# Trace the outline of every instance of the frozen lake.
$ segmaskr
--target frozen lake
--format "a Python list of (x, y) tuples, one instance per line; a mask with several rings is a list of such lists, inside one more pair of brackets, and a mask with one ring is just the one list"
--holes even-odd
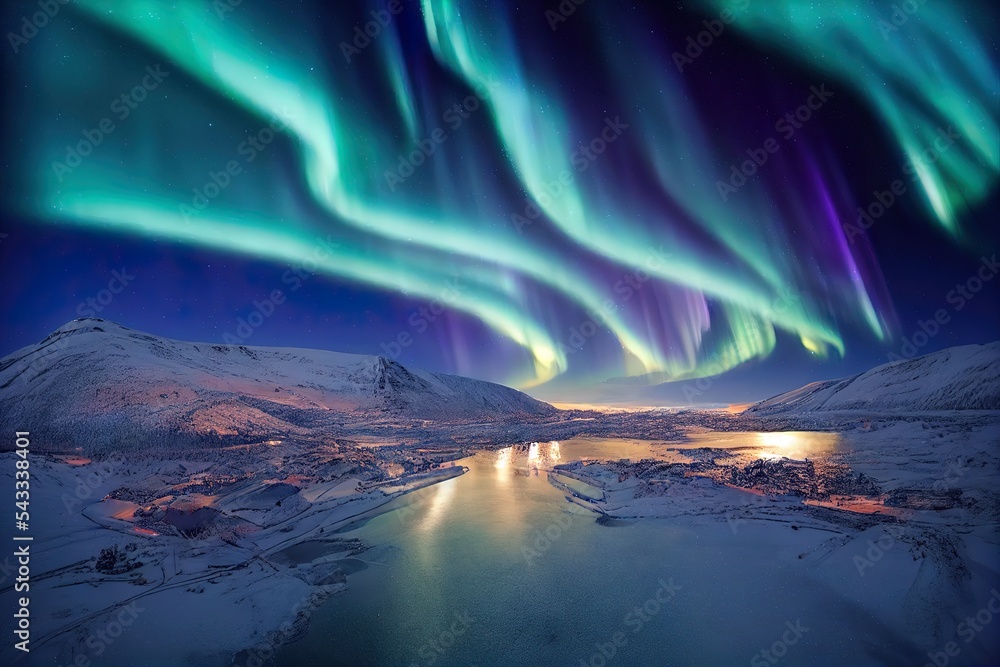
[[(401, 498), (395, 508), (339, 536), (360, 538), (376, 547), (360, 556), (369, 566), (350, 575), (348, 592), (333, 598), (314, 615), (306, 638), (280, 649), (271, 665), (591, 665), (809, 665), (813, 667), (877, 664), (918, 664), (921, 655), (870, 614), (819, 578), (811, 577), (798, 556), (800, 545), (820, 543), (832, 535), (805, 529), (792, 532), (787, 525), (755, 524), (736, 532), (720, 517), (691, 517), (683, 522), (652, 519), (599, 525), (594, 514), (570, 502), (547, 479), (546, 467), (583, 458), (675, 458), (670, 446), (626, 440), (579, 439), (481, 453), (459, 462), (469, 473)], [(763, 452), (814, 453), (834, 450), (838, 442), (834, 434), (724, 434), (701, 434), (686, 447), (746, 447)], [(844, 585), (860, 587), (868, 582), (857, 577)]]

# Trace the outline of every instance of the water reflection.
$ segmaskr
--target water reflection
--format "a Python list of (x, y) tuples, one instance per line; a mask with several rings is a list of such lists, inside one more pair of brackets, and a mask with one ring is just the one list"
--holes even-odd
[(420, 531), (426, 533), (434, 532), (441, 520), (448, 512), (448, 506), (454, 496), (456, 487), (455, 480), (449, 480), (430, 487), (432, 491), (418, 525)]
[(835, 433), (811, 432), (789, 432), (761, 432), (755, 434), (759, 451), (760, 458), (775, 459), (784, 457), (801, 460), (812, 458), (835, 451), (840, 437)]
[(496, 470), (496, 477), (499, 484), (506, 486), (509, 484), (510, 476), (510, 470), (513, 460), (513, 448), (509, 447), (495, 451), (495, 457), (494, 466)]
[(842, 442), (839, 434), (828, 432), (800, 431), (786, 431), (782, 432), (757, 432), (699, 433), (688, 434), (685, 442), (670, 445), (678, 450), (693, 449), (707, 447), (731, 450), (754, 458), (777, 459), (784, 457), (799, 460), (819, 458), (841, 450)]
[[(414, 658), (429, 639), (441, 637), (457, 613), (468, 610), (478, 621), (443, 654), (433, 654), (435, 665), (579, 664), (592, 654), (595, 640), (608, 641), (627, 609), (649, 598), (661, 576), (674, 576), (691, 593), (687, 603), (701, 610), (701, 599), (726, 600), (733, 619), (752, 619), (762, 627), (781, 628), (792, 613), (822, 621), (838, 601), (811, 580), (790, 577), (787, 561), (758, 546), (747, 552), (722, 522), (720, 543), (710, 540), (704, 525), (689, 526), (680, 521), (640, 520), (623, 529), (610, 530), (535, 472), (580, 459), (678, 460), (677, 450), (730, 449), (739, 452), (801, 457), (838, 447), (836, 434), (743, 432), (692, 436), (679, 443), (601, 438), (574, 438), (559, 442), (539, 442), (481, 452), (457, 462), (469, 472), (414, 494), (407, 508), (376, 517), (348, 535), (377, 546), (380, 565), (351, 576), (349, 589), (314, 615), (307, 637), (279, 649), (276, 665), (391, 665), (430, 664)], [(703, 615), (670, 612), (658, 615), (647, 630), (633, 635), (613, 662), (618, 665), (704, 664), (744, 665), (748, 645), (755, 645), (754, 633), (733, 620), (736, 632), (718, 634), (706, 645)], [(846, 622), (837, 617), (815, 633), (846, 647), (852, 646)], [(835, 661), (803, 653), (799, 665), (869, 664), (852, 654)], [(747, 577), (747, 558), (753, 558), (753, 576)]]
[(550, 441), (543, 443), (537, 442), (509, 447), (498, 450), (494, 453), (494, 465), (499, 479), (509, 480), (511, 468), (516, 475), (537, 475), (539, 471), (548, 470), (562, 461), (562, 456), (559, 441)]

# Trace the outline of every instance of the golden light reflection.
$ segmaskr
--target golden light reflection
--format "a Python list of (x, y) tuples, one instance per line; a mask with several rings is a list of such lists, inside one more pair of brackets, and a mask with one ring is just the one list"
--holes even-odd
[(801, 460), (836, 450), (839, 437), (836, 433), (787, 431), (789, 432), (760, 432), (755, 434), (757, 442), (760, 448), (759, 457), (767, 459), (776, 459), (784, 457)]
[(507, 448), (501, 449), (496, 452), (495, 467), (499, 469), (505, 469), (511, 466), (513, 458), (513, 450), (512, 446)]
[(456, 479), (441, 482), (431, 487), (433, 491), (426, 510), (421, 517), (418, 528), (421, 532), (432, 532), (436, 528), (443, 518), (446, 512), (448, 506), (453, 498), (456, 486)]
[(562, 458), (560, 442), (551, 441), (546, 443), (534, 442), (497, 450), (494, 454), (493, 464), (498, 478), (505, 486), (513, 475), (537, 474), (542, 470), (546, 470), (558, 464)]
[(497, 451), (494, 465), (496, 470), (498, 482), (503, 485), (507, 485), (510, 480), (511, 467), (513, 463), (514, 451), (514, 447), (509, 447)]

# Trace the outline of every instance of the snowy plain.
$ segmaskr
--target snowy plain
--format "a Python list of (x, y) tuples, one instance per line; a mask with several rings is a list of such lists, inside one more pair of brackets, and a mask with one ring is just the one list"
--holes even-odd
[[(798, 580), (836, 593), (843, 618), (865, 619), (868, 664), (920, 664), (954, 640), (963, 649), (949, 664), (981, 664), (999, 652), (994, 631), (975, 633), (967, 645), (965, 616), (983, 607), (999, 584), (1000, 345), (969, 346), (887, 365), (853, 378), (810, 386), (761, 402), (739, 415), (720, 411), (560, 411), (506, 387), (407, 368), (382, 358), (303, 350), (228, 347), (170, 341), (97, 319), (71, 322), (45, 340), (0, 360), (0, 420), (5, 430), (32, 430), (33, 620), (31, 665), (206, 665), (253, 664), (306, 634), (311, 616), (347, 587), (375, 545), (340, 536), (353, 526), (398, 507), (398, 498), (465, 474), (461, 460), (479, 451), (579, 438), (607, 441), (607, 455), (541, 465), (551, 484), (599, 522), (667, 522), (696, 528), (701, 545), (743, 553), (747, 579), (779, 553)], [(13, 605), (13, 581), (5, 561), (0, 590), (2, 605)], [(5, 448), (1, 465), (12, 468), (14, 453)]]

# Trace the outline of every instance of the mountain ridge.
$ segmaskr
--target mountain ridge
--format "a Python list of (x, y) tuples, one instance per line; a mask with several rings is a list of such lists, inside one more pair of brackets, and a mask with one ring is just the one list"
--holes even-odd
[(985, 344), (957, 346), (909, 359), (896, 360), (845, 378), (814, 382), (755, 403), (742, 414), (762, 416), (851, 411), (885, 412), (959, 410), (1000, 410), (1000, 340)]
[(558, 413), (552, 406), (503, 385), (408, 367), (386, 357), (297, 348), (265, 347), (179, 341), (151, 335), (100, 318), (83, 318), (66, 323), (37, 344), (26, 346), (0, 360), (0, 426), (22, 430), (41, 423), (72, 443), (91, 440), (82, 432), (107, 426), (136, 439), (148, 433), (191, 444), (197, 441), (269, 440), (276, 434), (304, 436), (344, 421), (431, 420), (454, 421), (515, 419), (520, 416), (544, 416)]

